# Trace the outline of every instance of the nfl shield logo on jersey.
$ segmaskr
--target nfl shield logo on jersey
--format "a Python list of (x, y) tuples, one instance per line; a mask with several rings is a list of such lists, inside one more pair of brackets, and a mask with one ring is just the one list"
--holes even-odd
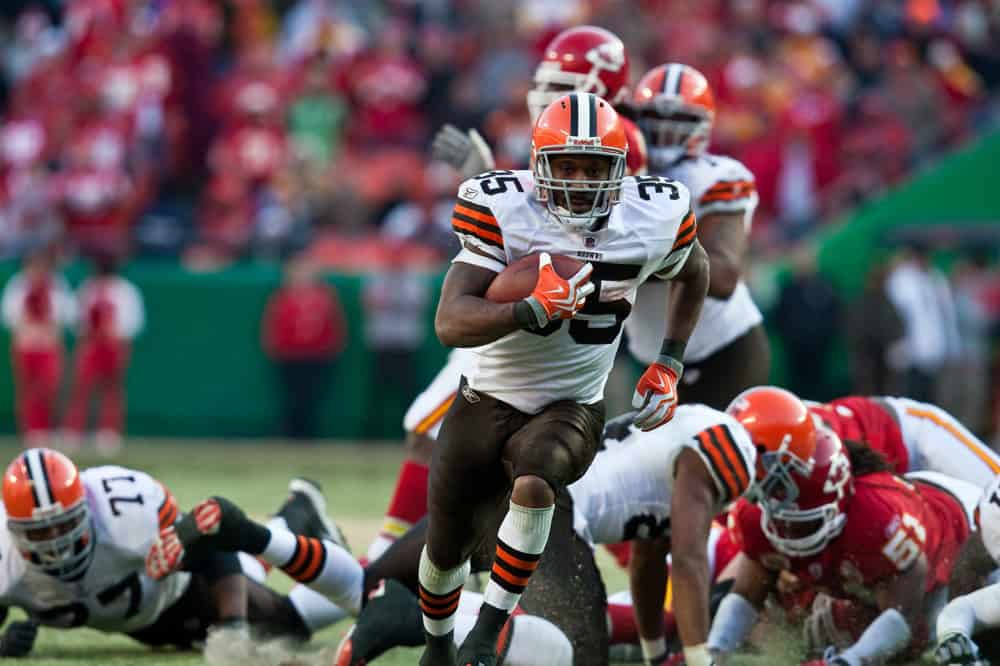
[(591, 249), (596, 246), (596, 238), (591, 236), (586, 236), (584, 242), (586, 248)]

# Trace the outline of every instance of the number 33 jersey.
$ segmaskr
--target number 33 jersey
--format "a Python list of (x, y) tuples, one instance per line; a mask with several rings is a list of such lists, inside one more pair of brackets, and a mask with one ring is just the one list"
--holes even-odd
[(477, 265), (499, 273), (509, 264), (536, 251), (567, 255), (594, 265), (591, 279), (595, 289), (580, 312), (572, 320), (556, 321), (537, 331), (517, 331), (475, 350), (477, 354), (467, 379), (470, 387), (488, 394), (524, 412), (535, 413), (554, 401), (568, 399), (587, 404), (599, 402), (620, 340), (622, 325), (632, 309), (638, 286), (651, 276), (670, 279), (682, 268), (696, 239), (696, 223), (687, 189), (679, 183), (663, 177), (625, 177), (619, 203), (590, 231), (569, 230), (537, 201), (531, 171), (494, 171), (473, 178), (461, 184), (451, 224), (463, 247), (454, 261)]
[(610, 421), (605, 429), (604, 440), (605, 450), (600, 451), (584, 476), (568, 487), (574, 503), (574, 522), (577, 533), (590, 543), (614, 543), (636, 539), (646, 539), (669, 535), (673, 486), (677, 460), (683, 449), (691, 449), (705, 465), (714, 483), (718, 511), (744, 493), (752, 480), (756, 463), (756, 451), (746, 431), (736, 420), (726, 414), (703, 405), (680, 405), (671, 421), (652, 431), (644, 432), (629, 424), (632, 414)]
[(85, 626), (108, 632), (134, 632), (153, 623), (161, 613), (180, 598), (189, 584), (190, 574), (182, 572), (156, 582), (145, 575), (144, 559), (162, 524), (169, 524), (177, 516), (177, 506), (173, 497), (161, 484), (145, 473), (116, 466), (104, 466), (85, 470), (81, 474), (90, 511), (91, 537), (95, 540), (94, 553), (90, 565), (81, 579), (70, 583), (50, 576), (27, 564), (17, 549), (6, 527), (6, 514), (1, 517), (3, 527), (0, 531), (0, 605), (21, 607), (34, 619), (44, 625), (66, 628)]

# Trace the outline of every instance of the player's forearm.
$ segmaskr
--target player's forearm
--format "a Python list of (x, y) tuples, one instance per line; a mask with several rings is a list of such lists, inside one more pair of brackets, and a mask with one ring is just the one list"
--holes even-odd
[(449, 347), (474, 347), (492, 342), (522, 328), (515, 313), (518, 303), (494, 303), (483, 298), (464, 294), (446, 302), (442, 301), (439, 306), (435, 320), (435, 331), (442, 344)]
[(837, 655), (845, 660), (852, 666), (859, 666), (870, 663), (881, 663), (900, 652), (909, 644), (912, 634), (909, 624), (900, 612), (891, 608), (886, 610), (868, 626), (856, 643)]
[(641, 638), (648, 640), (663, 638), (663, 606), (668, 575), (665, 561), (667, 547), (657, 541), (634, 541), (631, 558), (629, 562), (630, 589), (638, 633)]
[(742, 274), (742, 268), (732, 257), (725, 255), (715, 255), (709, 254), (709, 283), (707, 295), (713, 298), (725, 300), (733, 294)]
[(665, 339), (688, 342), (697, 322), (708, 290), (710, 275), (709, 261), (702, 247), (696, 243), (681, 273), (672, 281), (668, 296), (667, 309), (667, 329)]
[(674, 553), (671, 571), (675, 613), (679, 635), (684, 646), (693, 646), (707, 642), (710, 625), (709, 600), (709, 568), (704, 546), (699, 549), (694, 549), (689, 553)]
[(952, 600), (939, 615), (936, 623), (937, 635), (939, 639), (952, 633), (961, 633), (967, 636), (972, 636), (977, 627), (995, 628), (1000, 626), (1000, 582)]

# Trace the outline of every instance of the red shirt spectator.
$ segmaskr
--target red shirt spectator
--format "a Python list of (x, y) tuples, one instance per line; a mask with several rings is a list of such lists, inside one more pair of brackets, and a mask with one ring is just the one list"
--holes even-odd
[(264, 318), (264, 347), (273, 359), (286, 360), (317, 358), (330, 358), (342, 350), (346, 341), (346, 327), (341, 306), (332, 288), (317, 279), (311, 267), (302, 264), (289, 268), (288, 281), (270, 298)]

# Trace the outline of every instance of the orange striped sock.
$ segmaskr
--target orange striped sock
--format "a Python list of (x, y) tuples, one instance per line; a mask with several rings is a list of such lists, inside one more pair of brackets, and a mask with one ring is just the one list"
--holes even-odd
[(485, 602), (498, 609), (509, 612), (513, 610), (537, 566), (548, 538), (554, 507), (536, 508), (523, 507), (511, 501), (508, 513), (499, 529), (494, 563), (484, 597)]

